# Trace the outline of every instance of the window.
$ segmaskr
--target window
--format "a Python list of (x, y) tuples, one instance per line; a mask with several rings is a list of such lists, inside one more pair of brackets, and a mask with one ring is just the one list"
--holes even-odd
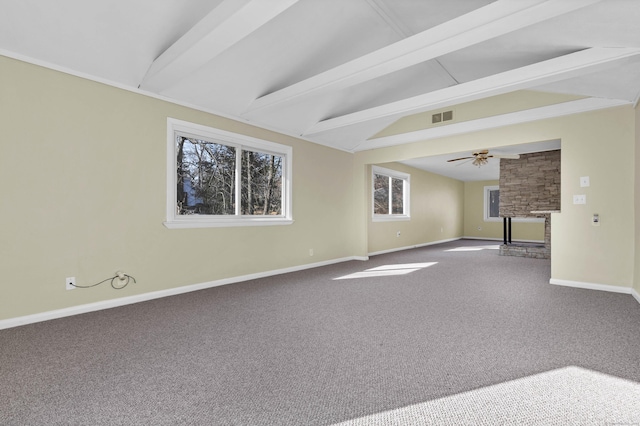
[(170, 228), (186, 228), (226, 226), (275, 225), (292, 223), (291, 210), (291, 173), (292, 151), (290, 147), (208, 127), (169, 118), (167, 129), (167, 165), (168, 169), (167, 210), (167, 220), (164, 225)]
[(502, 221), (499, 215), (499, 196), (500, 192), (498, 186), (484, 186), (484, 221)]
[(410, 175), (408, 174), (376, 166), (372, 166), (372, 171), (372, 209), (374, 221), (397, 220), (409, 220), (410, 216), (409, 200), (410, 188)]
[[(490, 222), (501, 221), (504, 219), (499, 216), (500, 194), (499, 186), (484, 186), (484, 222)], [(544, 222), (544, 218), (512, 218), (512, 222)]]

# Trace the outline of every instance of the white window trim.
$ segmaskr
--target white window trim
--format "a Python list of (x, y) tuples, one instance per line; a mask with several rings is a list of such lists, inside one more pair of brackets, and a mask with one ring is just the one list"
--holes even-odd
[[(288, 225), (293, 223), (292, 212), (292, 147), (193, 123), (167, 117), (167, 188), (166, 221), (162, 223), (168, 228), (173, 229), (218, 227)], [(188, 134), (208, 140), (221, 142), (229, 145), (282, 156), (284, 158), (282, 182), (283, 187), (282, 216), (217, 215), (176, 215), (177, 199), (176, 188), (177, 184), (176, 167), (176, 133)]]
[[(483, 216), (484, 222), (500, 222), (504, 221), (502, 217), (494, 218), (489, 216), (489, 207), (490, 191), (495, 190), (499, 190), (499, 186), (495, 185), (490, 186), (484, 186), (483, 199), (484, 200), (483, 207)], [(512, 218), (512, 222), (525, 223), (542, 223), (546, 220), (543, 218)]]
[[(410, 220), (410, 176), (409, 174), (373, 165), (371, 171), (371, 204), (370, 209), (372, 216), (372, 221), (375, 222), (402, 221), (406, 221)], [(403, 208), (404, 214), (374, 214), (375, 193), (374, 183), (376, 174), (379, 174), (403, 180), (406, 182), (403, 186)]]

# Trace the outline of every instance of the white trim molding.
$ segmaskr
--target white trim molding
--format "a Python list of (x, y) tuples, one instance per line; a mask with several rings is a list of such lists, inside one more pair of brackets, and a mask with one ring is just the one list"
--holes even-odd
[(373, 256), (400, 251), (418, 248), (439, 244), (460, 240), (460, 236), (455, 238), (441, 240), (425, 243), (414, 245), (395, 248), (374, 252), (370, 252), (368, 256)]
[(214, 287), (246, 281), (319, 267), (355, 260), (364, 261), (368, 260), (369, 256), (352, 256), (341, 258), (258, 273), (189, 285), (109, 300), (86, 304), (18, 317), (0, 320), (0, 330), (40, 322), (123, 306), (151, 300), (182, 294)]
[(631, 292), (631, 294), (636, 300), (640, 305), (640, 293), (639, 293), (634, 289), (632, 287)]
[(617, 286), (605, 284), (583, 282), (551, 278), (549, 281), (550, 284), (570, 287), (586, 289), (603, 291), (619, 293), (628, 294), (632, 294), (633, 290), (632, 287)]

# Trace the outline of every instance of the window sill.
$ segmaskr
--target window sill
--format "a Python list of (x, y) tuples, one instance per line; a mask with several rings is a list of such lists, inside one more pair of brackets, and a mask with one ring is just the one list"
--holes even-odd
[(408, 221), (410, 220), (410, 216), (402, 215), (374, 215), (372, 219), (373, 222), (382, 222), (401, 221)]
[(293, 219), (283, 218), (244, 218), (240, 219), (236, 218), (224, 219), (219, 219), (201, 218), (197, 219), (189, 218), (188, 220), (184, 219), (176, 219), (163, 222), (164, 226), (169, 229), (185, 229), (202, 228), (225, 227), (267, 226), (290, 225), (295, 221)]

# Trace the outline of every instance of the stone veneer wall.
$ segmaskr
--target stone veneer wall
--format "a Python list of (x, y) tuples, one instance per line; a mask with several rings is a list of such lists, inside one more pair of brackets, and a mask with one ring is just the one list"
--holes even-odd
[(499, 213), (500, 217), (546, 217), (542, 214), (532, 214), (531, 211), (560, 211), (560, 149), (551, 151), (541, 152), (520, 155), (520, 159), (516, 160), (510, 159), (500, 159), (500, 175), (499, 179), (500, 197)]
[(523, 245), (513, 244), (500, 246), (500, 255), (540, 258), (550, 259), (551, 243), (550, 213), (530, 213), (534, 211), (560, 211), (560, 150), (555, 150), (521, 155), (519, 160), (501, 159), (499, 184), (500, 190), (500, 200), (499, 213), (501, 217), (543, 217), (545, 221), (545, 239), (544, 246)]

